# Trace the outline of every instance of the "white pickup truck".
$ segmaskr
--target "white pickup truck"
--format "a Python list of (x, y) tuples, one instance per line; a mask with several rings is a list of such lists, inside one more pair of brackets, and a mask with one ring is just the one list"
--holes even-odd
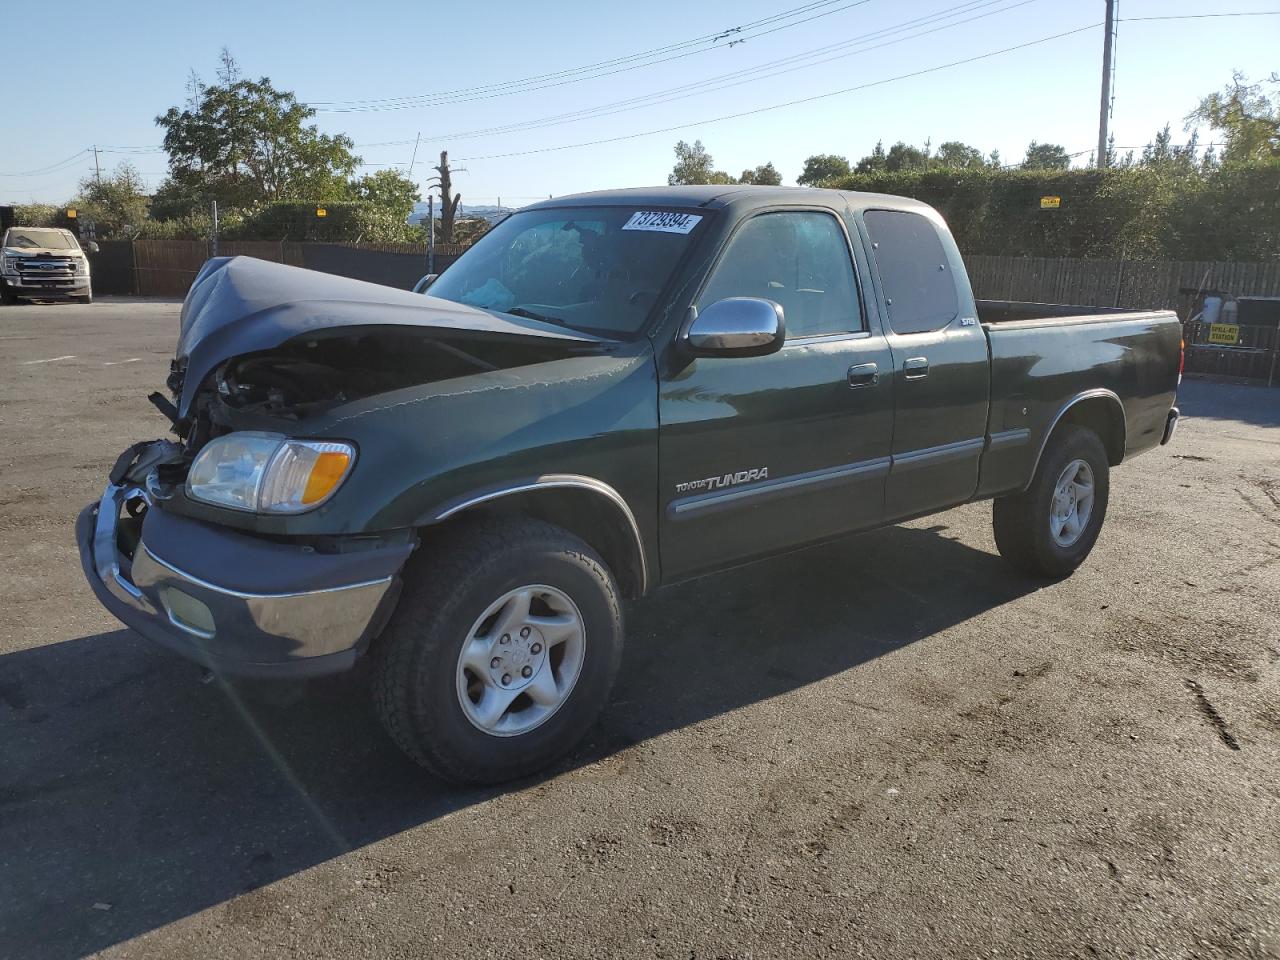
[[(0, 296), (6, 304), (16, 303), (19, 298), (46, 299), (69, 299), (84, 303), (91, 303), (92, 296), (89, 260), (74, 234), (65, 229), (15, 226), (6, 230), (0, 243), (2, 254), (0, 261)], [(90, 250), (96, 250), (96, 244), (90, 243)]]

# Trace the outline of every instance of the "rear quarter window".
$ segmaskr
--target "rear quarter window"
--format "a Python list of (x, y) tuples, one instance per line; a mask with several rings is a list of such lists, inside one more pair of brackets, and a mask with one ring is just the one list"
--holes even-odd
[(942, 241), (933, 222), (921, 215), (909, 212), (872, 210), (864, 213), (864, 220), (873, 245), (873, 251), (887, 304), (889, 325), (896, 334), (907, 334), (940, 330), (954, 320), (959, 308), (955, 282)]

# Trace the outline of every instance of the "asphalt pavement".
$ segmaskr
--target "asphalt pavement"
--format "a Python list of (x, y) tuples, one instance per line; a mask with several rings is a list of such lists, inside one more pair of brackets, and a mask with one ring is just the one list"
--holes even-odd
[(1185, 419), (1174, 442), (1115, 471), (1106, 528), (1090, 559), (1070, 580), (1050, 585), (1016, 576), (996, 555), (985, 503), (666, 589), (628, 607), (627, 652), (611, 707), (583, 747), (545, 776), (498, 790), (459, 790), (439, 784), (400, 755), (372, 718), (361, 672), (305, 686), (230, 686), (137, 637), (103, 612), (81, 577), (72, 524), (123, 447), (166, 430), (145, 394), (162, 387), (177, 330), (178, 304), (104, 299), (91, 305), (0, 307), (0, 957), (426, 957), (1280, 957), (1280, 390), (1187, 381), (1179, 394)]

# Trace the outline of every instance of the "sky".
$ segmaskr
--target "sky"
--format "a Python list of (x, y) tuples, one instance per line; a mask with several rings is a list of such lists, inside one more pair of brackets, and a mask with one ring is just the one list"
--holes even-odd
[[(127, 159), (154, 189), (168, 169), (155, 117), (183, 100), (191, 71), (213, 81), (224, 45), (249, 77), (265, 76), (319, 110), (313, 121), (325, 132), (351, 135), (368, 172), (385, 166), (407, 170), (420, 134), (413, 177), (421, 186), (441, 150), (448, 149), (464, 204), (520, 205), (543, 197), (596, 189), (666, 183), (676, 141), (701, 139), (720, 169), (733, 173), (771, 161), (791, 185), (811, 153), (840, 153), (855, 162), (877, 143), (961, 140), (1016, 163), (1031, 140), (1060, 143), (1083, 164), (1097, 139), (1105, 0), (647, 0), (643, 4), (552, 0), (537, 3), (495, 0), (452, 6), (419, 2), (191, 2), (132, 0), (126, 17), (118, 4), (77, 2), (61, 9), (58, 37), (9, 37), (3, 57), (8, 104), (0, 131), (0, 203), (63, 202), (93, 169), (95, 143), (104, 173)], [(1259, 80), (1280, 67), (1280, 16), (1228, 16), (1167, 20), (1137, 18), (1280, 10), (1280, 0), (1120, 0), (1112, 129), (1118, 146), (1141, 148), (1167, 122), (1183, 142), (1182, 119), (1204, 95), (1229, 83), (1233, 68)]]

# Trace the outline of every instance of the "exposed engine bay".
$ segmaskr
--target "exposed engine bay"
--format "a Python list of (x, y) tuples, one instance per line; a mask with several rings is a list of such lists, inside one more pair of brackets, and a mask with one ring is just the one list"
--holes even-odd
[(166, 382), (168, 393), (153, 392), (148, 399), (168, 420), (181, 443), (167, 442), (151, 451), (135, 450), (133, 467), (120, 467), (134, 483), (151, 476), (157, 497), (183, 481), (194, 458), (210, 440), (237, 429), (289, 434), (298, 422), (337, 406), (382, 393), (613, 349), (616, 341), (545, 322), (540, 318), (493, 311), (346, 278), (241, 257), (213, 259), (204, 264), (184, 303), (176, 355)]
[[(179, 415), (177, 406), (162, 394), (154, 392), (149, 399), (171, 423), (182, 444), (167, 442), (160, 472), (167, 482), (181, 482), (193, 457), (211, 439), (234, 429), (276, 427), (351, 401), (399, 389), (556, 360), (577, 352), (600, 349), (568, 341), (545, 341), (507, 337), (450, 336), (451, 331), (374, 327), (339, 329), (289, 341), (271, 349), (230, 358), (215, 368), (200, 386), (186, 416)], [(175, 400), (183, 393), (187, 367), (175, 359), (167, 385)]]
[[(564, 357), (565, 345), (496, 340), (457, 343), (436, 333), (377, 329), (364, 333), (348, 330), (339, 335), (293, 341), (275, 349), (228, 360), (215, 373), (217, 401), (227, 410), (253, 412), (294, 420), (335, 405), (406, 387), (447, 380), (472, 374), (525, 366)], [(212, 411), (216, 422), (219, 410)]]

